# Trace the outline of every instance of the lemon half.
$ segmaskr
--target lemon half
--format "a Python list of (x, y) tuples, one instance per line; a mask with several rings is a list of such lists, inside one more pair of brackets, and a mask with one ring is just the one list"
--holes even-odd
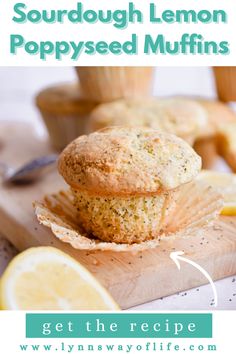
[(108, 293), (98, 282), (91, 273), (75, 260), (63, 252), (51, 247), (39, 247), (29, 249), (21, 253), (12, 260), (3, 275), (1, 280), (0, 289), (0, 296), (1, 308), (7, 310), (64, 310), (68, 311), (77, 310), (118, 310), (119, 307)]
[(207, 170), (202, 170), (196, 179), (204, 181), (213, 187), (223, 195), (224, 200), (224, 204), (223, 208), (221, 212), (222, 215), (228, 215), (235, 216), (236, 214), (236, 174), (230, 173), (219, 172)]

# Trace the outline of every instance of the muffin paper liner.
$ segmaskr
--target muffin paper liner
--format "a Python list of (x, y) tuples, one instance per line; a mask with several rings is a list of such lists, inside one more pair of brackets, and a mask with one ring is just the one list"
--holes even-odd
[(38, 221), (45, 226), (50, 228), (54, 235), (62, 241), (71, 244), (72, 247), (76, 249), (92, 251), (96, 250), (122, 252), (128, 251), (135, 252), (158, 247), (160, 241), (170, 240), (179, 237), (186, 238), (184, 237), (194, 236), (213, 223), (218, 216), (223, 206), (223, 197), (215, 190), (201, 181), (195, 181), (192, 183), (187, 184), (176, 193), (176, 201), (170, 209), (163, 225), (163, 229), (158, 238), (139, 243), (129, 244), (117, 244), (113, 242), (104, 242), (94, 238), (86, 233), (77, 221), (77, 212), (73, 204), (73, 196), (70, 190), (64, 191), (59, 191), (58, 193), (45, 196), (42, 202), (34, 202), (35, 211)]
[(225, 102), (236, 101), (236, 86), (235, 82), (236, 78), (236, 68), (235, 66), (233, 67), (214, 67), (214, 73), (218, 95), (220, 99), (221, 100)]
[(147, 96), (150, 94), (152, 83), (153, 69), (150, 67), (76, 67), (76, 71), (79, 77), (81, 87), (83, 94), (87, 99), (94, 100), (98, 102), (105, 102), (124, 97)]
[(48, 113), (41, 110), (41, 114), (48, 131), (52, 145), (56, 150), (60, 151), (68, 145), (71, 141), (75, 139), (79, 136), (87, 133), (87, 123), (89, 114), (84, 116), (74, 115), (60, 115)]

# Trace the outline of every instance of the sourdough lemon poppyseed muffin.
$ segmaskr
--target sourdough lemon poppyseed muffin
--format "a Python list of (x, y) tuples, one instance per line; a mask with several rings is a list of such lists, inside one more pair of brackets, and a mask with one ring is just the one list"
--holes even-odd
[(168, 209), (174, 203), (175, 197), (182, 185), (191, 182), (201, 169), (201, 159), (187, 143), (176, 136), (150, 129), (144, 128), (113, 127), (104, 129), (86, 136), (81, 136), (70, 144), (62, 153), (59, 159), (59, 171), (71, 188), (74, 196), (74, 204), (78, 211), (78, 221), (87, 232), (104, 241), (122, 243), (129, 243), (140, 242), (158, 237)]

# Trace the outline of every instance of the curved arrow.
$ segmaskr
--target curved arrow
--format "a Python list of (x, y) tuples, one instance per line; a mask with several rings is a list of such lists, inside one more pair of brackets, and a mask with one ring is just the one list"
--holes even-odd
[(207, 271), (202, 268), (201, 266), (194, 262), (182, 256), (185, 253), (182, 251), (179, 251), (175, 252), (171, 252), (170, 254), (170, 258), (174, 261), (180, 271), (180, 263), (179, 261), (181, 260), (185, 262), (190, 264), (196, 268), (207, 278), (210, 283), (211, 284), (214, 295), (214, 306), (217, 307), (218, 303), (218, 298), (216, 288), (214, 283)]

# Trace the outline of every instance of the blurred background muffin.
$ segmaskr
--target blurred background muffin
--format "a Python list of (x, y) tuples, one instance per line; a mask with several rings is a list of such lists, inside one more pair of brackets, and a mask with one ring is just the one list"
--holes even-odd
[(230, 107), (223, 103), (219, 101), (215, 100), (209, 100), (202, 98), (196, 98), (199, 103), (203, 106), (207, 113), (207, 119), (208, 123), (206, 128), (202, 130), (194, 144), (194, 148), (197, 153), (202, 157), (203, 167), (205, 169), (209, 169), (214, 168), (215, 165), (219, 156), (219, 150), (217, 147), (217, 143), (216, 138), (221, 126), (230, 122), (236, 122), (236, 115), (234, 111)]
[(236, 67), (229, 66), (227, 67), (221, 66), (223, 67), (214, 67), (214, 72), (217, 91), (219, 99), (224, 102), (228, 102), (233, 101), (231, 102), (236, 102)]
[(161, 132), (164, 132), (174, 134), (185, 140), (192, 145), (202, 130), (205, 130), (207, 126), (207, 117), (205, 111), (198, 102), (186, 98), (153, 98), (126, 99), (120, 100), (109, 103), (99, 105), (91, 112), (89, 125), (90, 131), (95, 131), (102, 128), (110, 126), (124, 125), (133, 127), (140, 126), (156, 129)]
[[(97, 92), (95, 101), (89, 96), (85, 97), (81, 93), (79, 79), (76, 84), (68, 84), (71, 88), (63, 88), (64, 84), (59, 84), (66, 79), (73, 81), (76, 77), (75, 68), (15, 68), (11, 70), (0, 70), (1, 82), (5, 83), (2, 90), (0, 120), (16, 119), (21, 121), (34, 119), (41, 132), (45, 133), (37, 119), (37, 115), (31, 102), (31, 98), (35, 91), (46, 91), (46, 95), (42, 95), (38, 103), (39, 108), (47, 127), (52, 145), (58, 150), (62, 149), (66, 144), (81, 134), (86, 133), (88, 117), (94, 108), (102, 103), (98, 98), (98, 91), (92, 91)], [(154, 68), (140, 68), (150, 74), (145, 76), (150, 85), (154, 80), (154, 89), (148, 92), (149, 96), (138, 95), (134, 92), (130, 100), (145, 101), (155, 95), (157, 100), (172, 96), (182, 96), (190, 95), (194, 101), (200, 103), (207, 113), (209, 123), (208, 127), (202, 128), (200, 134), (194, 141), (194, 149), (202, 156), (204, 168), (215, 168), (221, 165), (227, 167), (224, 162), (232, 161), (219, 144), (222, 139), (222, 134), (217, 134), (218, 130), (229, 121), (233, 122), (235, 114), (226, 104), (217, 100), (216, 88), (218, 84), (214, 80), (217, 71), (222, 72), (222, 85), (227, 86), (227, 73), (230, 73), (230, 84), (233, 88), (235, 82), (233, 72), (234, 68), (227, 67), (213, 68), (162, 68), (156, 67), (155, 76), (151, 73)], [(84, 67), (76, 70), (93, 73), (100, 72), (99, 76), (107, 80), (107, 72), (124, 73), (138, 68), (132, 68)], [(165, 125), (178, 113), (178, 121), (184, 121), (183, 104), (182, 111), (173, 104), (171, 110), (168, 114), (162, 113), (165, 120)], [(147, 92), (145, 88), (146, 82), (141, 75), (135, 75), (136, 79), (139, 79), (139, 85)], [(52, 87), (52, 93), (56, 88), (61, 92), (55, 93), (53, 104), (50, 98), (51, 94), (44, 87)], [(189, 129), (189, 114), (186, 114), (184, 129)], [(84, 82), (89, 85), (88, 74), (84, 74)], [(192, 144), (193, 136), (188, 139), (187, 134), (184, 138)], [(183, 125), (179, 124), (180, 129), (177, 134), (181, 136)], [(231, 129), (235, 131), (234, 124), (231, 124)], [(157, 122), (161, 120), (157, 117), (156, 124), (159, 129)], [(128, 86), (127, 74), (125, 81)], [(54, 81), (56, 85), (50, 86)], [(153, 115), (153, 122), (156, 120)], [(68, 110), (68, 105), (72, 107)], [(132, 120), (137, 119), (133, 116)]]
[(120, 124), (130, 126), (143, 126), (174, 134), (180, 137), (192, 145), (196, 151), (202, 158), (203, 168), (213, 168), (219, 157), (219, 152), (217, 148), (216, 137), (221, 125), (230, 122), (236, 122), (236, 114), (232, 109), (222, 102), (196, 97), (191, 98), (182, 96), (183, 97), (157, 98), (124, 99), (98, 105), (91, 113), (89, 120), (89, 130), (94, 131), (109, 126), (114, 126)]
[(231, 121), (233, 122), (227, 122), (224, 124), (222, 124), (217, 132), (216, 140), (217, 142), (217, 148), (220, 155), (223, 156), (226, 161), (234, 173), (235, 171), (236, 173), (236, 121)]
[(88, 117), (90, 113), (96, 106), (96, 102), (83, 98), (81, 94), (79, 84), (69, 83), (67, 84), (60, 84), (46, 88), (39, 93), (36, 98), (36, 104), (40, 111), (44, 122), (47, 128), (51, 141), (52, 146), (57, 150), (61, 150), (73, 140), (79, 136), (87, 133), (87, 127)]
[(154, 72), (153, 67), (126, 67), (122, 66), (120, 67), (76, 67), (76, 69), (79, 79), (83, 95), (87, 98), (93, 100), (100, 102), (105, 102), (114, 100), (120, 98), (124, 98), (144, 96), (149, 96), (152, 92), (153, 76)]

